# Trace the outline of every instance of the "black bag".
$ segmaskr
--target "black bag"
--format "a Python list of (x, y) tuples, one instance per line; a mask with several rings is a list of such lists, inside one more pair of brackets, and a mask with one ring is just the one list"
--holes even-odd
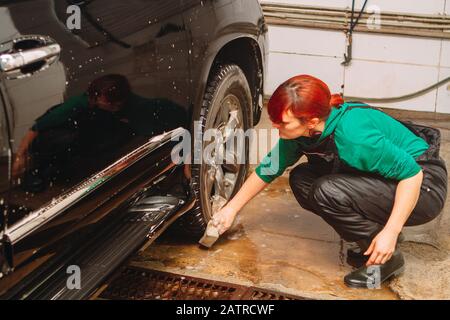
[(416, 160), (418, 161), (431, 160), (440, 158), (441, 134), (438, 129), (413, 123), (409, 121), (401, 121), (397, 120), (407, 127), (411, 131), (426, 141), (429, 145), (429, 149)]

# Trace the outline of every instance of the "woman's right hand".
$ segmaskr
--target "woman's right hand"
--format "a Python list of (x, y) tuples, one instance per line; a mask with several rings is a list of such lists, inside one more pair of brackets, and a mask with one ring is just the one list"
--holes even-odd
[(25, 172), (26, 168), (28, 154), (26, 153), (16, 154), (12, 167), (12, 176), (14, 180), (17, 179)]
[(258, 176), (254, 171), (243, 185), (236, 195), (222, 208), (215, 213), (212, 218), (213, 224), (217, 229), (218, 227), (219, 234), (222, 234), (228, 230), (232, 225), (238, 212), (255, 196), (265, 188), (268, 184), (260, 178)]
[(218, 229), (220, 235), (227, 231), (232, 225), (234, 221), (237, 214), (236, 210), (228, 206), (225, 206), (216, 213), (214, 215), (212, 221), (213, 221), (213, 225)]
[(31, 129), (25, 134), (22, 140), (17, 151), (12, 167), (12, 176), (14, 180), (18, 179), (22, 175), (23, 175), (26, 169), (27, 169), (27, 165), (30, 159), (29, 152), (29, 147), (38, 135), (38, 132)]

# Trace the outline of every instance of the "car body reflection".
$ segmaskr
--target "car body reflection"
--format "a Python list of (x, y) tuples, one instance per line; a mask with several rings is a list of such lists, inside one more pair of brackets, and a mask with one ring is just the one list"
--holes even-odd
[(37, 209), (53, 198), (57, 194), (70, 189), (76, 184), (115, 161), (121, 156), (129, 153), (151, 137), (176, 128), (186, 126), (186, 114), (183, 108), (166, 99), (148, 99), (133, 93), (126, 77), (115, 74), (100, 77), (92, 81), (85, 93), (70, 98), (65, 102), (51, 108), (38, 118), (23, 138), (15, 155), (12, 173), (16, 186), (13, 190), (13, 198), (20, 199), (28, 194), (33, 199), (11, 219), (18, 220), (29, 211)]

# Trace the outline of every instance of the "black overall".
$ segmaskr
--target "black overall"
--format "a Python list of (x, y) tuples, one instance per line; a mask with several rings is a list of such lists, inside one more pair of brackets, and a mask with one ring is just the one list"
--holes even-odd
[[(308, 163), (303, 163), (294, 168), (290, 174), (290, 185), (297, 200), (302, 207), (313, 212), (323, 218), (345, 241), (371, 240), (380, 232), (389, 219), (394, 203), (398, 181), (385, 178), (378, 174), (364, 172), (348, 166), (340, 161), (334, 140), (334, 132), (319, 144), (307, 149), (302, 150), (308, 159)], [(404, 122), (400, 122), (417, 135), (423, 138), (430, 146), (428, 150), (416, 160), (423, 170), (424, 176), (418, 203), (407, 221), (406, 226), (420, 225), (429, 222), (438, 216), (444, 206), (447, 193), (447, 172), (445, 163), (439, 155), (440, 141), (440, 133), (437, 129)], [(348, 107), (347, 111), (356, 108), (375, 108), (360, 104)]]

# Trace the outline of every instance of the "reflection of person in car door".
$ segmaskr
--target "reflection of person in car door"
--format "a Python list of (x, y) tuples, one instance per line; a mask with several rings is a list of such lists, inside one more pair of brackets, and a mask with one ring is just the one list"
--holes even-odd
[(399, 122), (381, 111), (361, 103), (345, 103), (339, 95), (332, 96), (326, 84), (312, 76), (302, 75), (288, 80), (275, 91), (268, 104), (268, 111), (274, 127), (279, 130), (280, 139), (277, 146), (256, 169), (233, 199), (212, 218), (221, 234), (230, 227), (236, 215), (245, 204), (303, 155), (307, 156), (309, 162), (298, 165), (290, 174), (290, 185), (297, 200), (302, 207), (320, 216), (345, 240), (357, 243), (360, 250), (348, 250), (348, 262), (358, 268), (344, 278), (346, 285), (353, 287), (366, 287), (382, 282), (404, 270), (404, 260), (397, 246), (398, 238), (403, 227), (423, 224), (436, 218), (444, 206), (447, 190), (447, 173), (445, 164), (439, 156), (439, 132), (432, 128)]
[[(38, 176), (40, 180), (60, 173), (71, 158), (113, 150), (127, 142), (134, 135), (151, 136), (186, 124), (184, 110), (172, 102), (162, 99), (146, 99), (131, 92), (129, 83), (125, 76), (112, 74), (95, 79), (89, 86), (87, 92), (79, 96), (72, 97), (62, 104), (52, 108), (36, 120), (35, 123), (22, 140), (18, 149), (13, 166), (13, 177), (17, 178), (26, 171), (25, 180)], [(31, 166), (26, 166), (27, 159), (31, 161)]]

